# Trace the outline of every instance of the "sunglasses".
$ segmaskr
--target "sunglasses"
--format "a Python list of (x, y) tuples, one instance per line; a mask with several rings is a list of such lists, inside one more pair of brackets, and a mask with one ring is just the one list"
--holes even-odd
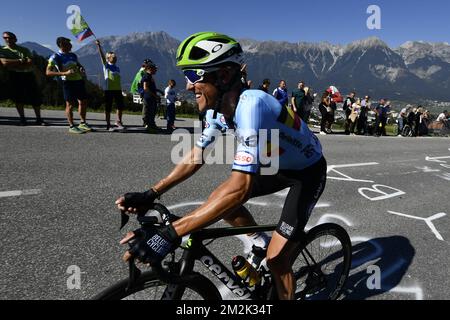
[(183, 72), (186, 79), (189, 84), (193, 85), (202, 81), (203, 81), (206, 74), (219, 70), (218, 68), (213, 68), (215, 69), (210, 69), (206, 70), (202, 69), (192, 69), (184, 70)]

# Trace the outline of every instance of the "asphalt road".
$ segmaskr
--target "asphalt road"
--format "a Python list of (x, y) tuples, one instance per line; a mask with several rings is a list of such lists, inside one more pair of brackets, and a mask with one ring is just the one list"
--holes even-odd
[[(89, 121), (99, 131), (84, 135), (67, 134), (64, 113), (44, 111), (44, 116), (50, 121), (51, 127), (17, 127), (15, 109), (0, 109), (0, 227), (2, 235), (0, 274), (0, 299), (87, 299), (120, 279), (127, 277), (127, 267), (120, 259), (125, 249), (118, 244), (124, 232), (119, 232), (120, 218), (113, 201), (120, 195), (130, 191), (142, 191), (171, 170), (171, 150), (178, 143), (165, 134), (148, 135), (139, 128), (140, 120), (138, 116), (125, 116), (125, 125), (136, 125), (125, 133), (105, 132), (102, 115), (89, 115)], [(353, 137), (334, 135), (320, 137), (329, 166), (329, 177), (326, 190), (310, 221), (310, 227), (327, 220), (343, 225), (351, 236), (354, 248), (354, 263), (345, 298), (350, 299), (450, 299), (450, 280), (448, 268), (450, 261), (450, 138)], [(168, 206), (178, 206), (173, 212), (182, 215), (193, 208), (193, 203), (201, 203), (230, 173), (230, 165), (216, 165), (203, 168), (195, 177), (164, 196), (162, 202)], [(254, 200), (248, 207), (260, 224), (276, 223), (284, 198), (282, 193)], [(239, 241), (233, 238), (213, 244), (219, 257), (227, 263), (241, 250)], [(71, 290), (67, 287), (69, 266), (78, 266), (82, 272), (80, 288)], [(374, 265), (381, 271), (381, 288), (369, 289), (367, 283)], [(176, 122), (177, 127), (192, 128), (192, 120), (186, 119)]]

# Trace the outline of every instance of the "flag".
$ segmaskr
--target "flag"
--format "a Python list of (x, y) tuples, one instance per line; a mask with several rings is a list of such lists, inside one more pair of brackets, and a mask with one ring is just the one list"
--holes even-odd
[(75, 18), (75, 22), (72, 27), (71, 31), (73, 35), (77, 38), (79, 42), (81, 42), (87, 38), (94, 35), (94, 34), (87, 23), (86, 22), (79, 12)]
[(136, 75), (132, 83), (130, 92), (134, 94), (139, 94), (139, 83), (141, 82), (144, 72), (143, 74), (143, 70), (145, 69), (141, 68)]

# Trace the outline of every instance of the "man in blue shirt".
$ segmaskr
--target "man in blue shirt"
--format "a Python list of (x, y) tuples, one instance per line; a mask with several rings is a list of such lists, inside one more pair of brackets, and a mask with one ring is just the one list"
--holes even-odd
[[(60, 51), (50, 57), (46, 74), (50, 77), (60, 77), (62, 81), (63, 85), (64, 98), (66, 102), (66, 115), (70, 126), (69, 133), (77, 134), (81, 134), (92, 131), (92, 128), (86, 123), (87, 101), (87, 92), (85, 86), (85, 80), (86, 76), (84, 67), (79, 63), (78, 58), (72, 51), (72, 45), (69, 38), (59, 37), (56, 42)], [(81, 121), (79, 126), (75, 126), (72, 109), (75, 104), (78, 104)]]
[(376, 136), (386, 136), (386, 131), (385, 127), (387, 123), (389, 112), (390, 114), (390, 103), (385, 100), (386, 99), (381, 99), (380, 102), (376, 108)]
[(279, 102), (282, 106), (288, 106), (289, 95), (288, 94), (286, 82), (285, 80), (281, 80), (278, 88), (274, 90), (273, 95)]

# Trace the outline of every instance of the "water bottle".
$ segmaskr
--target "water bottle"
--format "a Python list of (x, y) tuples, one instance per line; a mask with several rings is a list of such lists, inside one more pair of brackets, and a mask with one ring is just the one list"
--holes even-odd
[(258, 272), (245, 258), (241, 256), (236, 256), (232, 261), (232, 265), (233, 269), (237, 276), (241, 278), (249, 287), (253, 287), (261, 281), (261, 278)]

